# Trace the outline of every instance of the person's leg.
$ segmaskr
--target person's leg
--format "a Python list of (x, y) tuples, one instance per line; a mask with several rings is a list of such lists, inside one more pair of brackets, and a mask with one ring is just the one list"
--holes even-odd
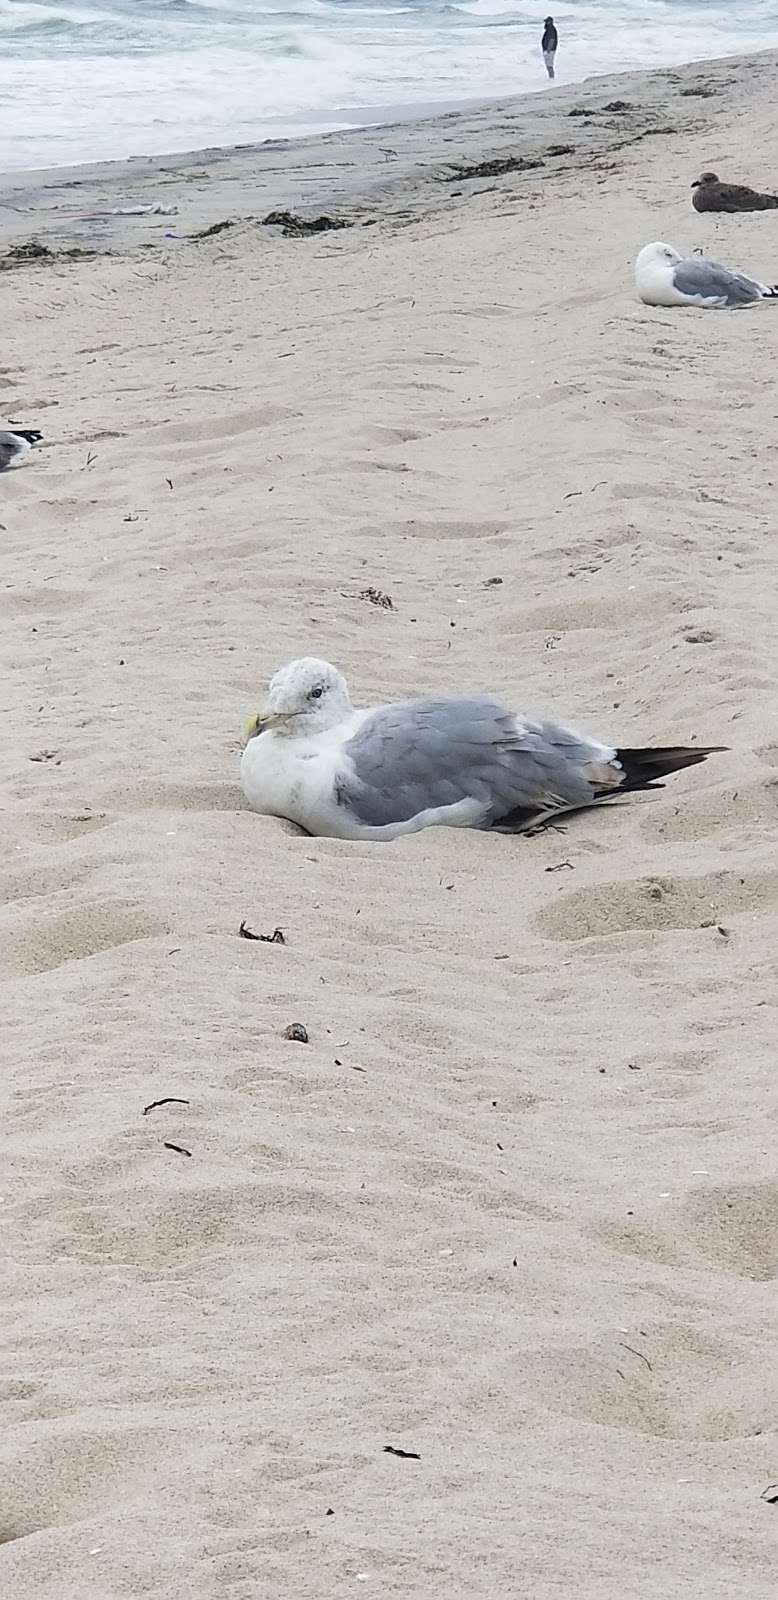
[(549, 79), (553, 80), (555, 76), (554, 66), (555, 52), (552, 50), (548, 50), (543, 52), (546, 67)]

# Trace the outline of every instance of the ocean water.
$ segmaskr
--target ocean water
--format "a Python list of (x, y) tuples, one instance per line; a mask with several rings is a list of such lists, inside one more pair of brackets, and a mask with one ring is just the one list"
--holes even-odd
[[(385, 120), (410, 107), (426, 110), (546, 87), (539, 45), (545, 7), (507, 0), (191, 0), (0, 0), (0, 171), (244, 143)], [(576, 81), (592, 73), (681, 62), (778, 45), (778, 0), (744, 0), (737, 6), (718, 0), (569, 0), (553, 12), (560, 32), (557, 82)]]

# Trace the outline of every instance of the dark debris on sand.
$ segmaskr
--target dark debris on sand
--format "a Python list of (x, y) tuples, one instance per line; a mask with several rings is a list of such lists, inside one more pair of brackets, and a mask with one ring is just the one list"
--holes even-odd
[(184, 1098), (173, 1096), (166, 1096), (159, 1099), (155, 1100), (144, 1106), (142, 1115), (146, 1116), (154, 1109), (170, 1104), (189, 1105), (190, 1101)]
[(109, 253), (76, 246), (53, 250), (36, 239), (30, 239), (11, 246), (0, 258), (0, 271), (9, 270), (27, 265), (52, 265), (62, 261), (68, 261), (92, 257), (99, 253)]
[(316, 217), (305, 218), (288, 211), (275, 211), (268, 214), (263, 220), (262, 226), (280, 228), (282, 235), (289, 238), (302, 238), (329, 231), (348, 228), (354, 225), (352, 221), (323, 214)]
[(285, 945), (286, 941), (285, 935), (280, 927), (275, 927), (271, 934), (258, 933), (250, 929), (244, 918), (239, 925), (239, 937), (245, 940)]
[(223, 219), (225, 220), (215, 222), (208, 227), (189, 236), (192, 241), (203, 241), (218, 235), (232, 228), (236, 225), (234, 219)]
[(474, 164), (452, 164), (451, 173), (442, 181), (459, 181), (487, 177), (496, 177), (515, 172), (521, 172), (542, 167), (543, 162), (540, 158), (515, 155), (494, 157)]

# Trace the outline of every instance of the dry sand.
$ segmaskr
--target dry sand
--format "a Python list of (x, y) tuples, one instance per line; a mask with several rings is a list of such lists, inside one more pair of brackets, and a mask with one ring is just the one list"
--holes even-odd
[[(46, 429), (46, 448), (1, 482), (4, 711), (2, 912), (4, 1325), (0, 1588), (4, 1600), (343, 1600), (354, 1597), (774, 1600), (778, 1512), (759, 1495), (777, 1475), (775, 1091), (778, 763), (775, 383), (778, 312), (649, 312), (633, 296), (631, 260), (655, 236), (777, 279), (778, 221), (770, 214), (711, 220), (691, 212), (688, 185), (704, 166), (769, 189), (776, 180), (772, 59), (710, 71), (689, 127), (488, 184), (406, 219), (295, 242), (245, 224), (204, 245), (19, 269), (2, 277), (2, 416)], [(485, 687), (623, 742), (698, 740), (732, 747), (655, 795), (582, 817), (533, 841), (435, 829), (391, 846), (308, 840), (245, 809), (235, 781), (240, 731), (274, 665), (302, 651), (324, 654), (347, 670), (356, 699)], [(239, 939), (240, 920), (263, 934), (282, 927), (285, 945)], [(359, 597), (371, 585), (392, 595), (391, 611)], [(308, 1027), (308, 1046), (281, 1037), (293, 1020)]]

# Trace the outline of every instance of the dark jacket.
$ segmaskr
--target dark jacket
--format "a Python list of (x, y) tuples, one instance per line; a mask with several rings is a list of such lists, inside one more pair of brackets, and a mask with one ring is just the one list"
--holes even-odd
[(556, 28), (553, 24), (549, 24), (545, 28), (542, 38), (541, 47), (544, 52), (552, 51), (556, 51), (558, 44), (558, 36)]

